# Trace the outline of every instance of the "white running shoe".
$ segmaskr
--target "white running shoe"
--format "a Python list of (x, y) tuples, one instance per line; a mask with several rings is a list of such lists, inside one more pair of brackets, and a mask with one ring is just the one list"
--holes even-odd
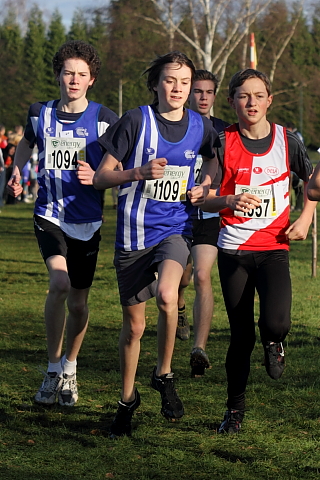
[(78, 399), (78, 392), (77, 385), (76, 374), (74, 373), (70, 375), (64, 373), (62, 379), (62, 384), (60, 389), (58, 393), (58, 401), (61, 406), (74, 406)]
[(42, 384), (34, 398), (37, 403), (47, 405), (52, 405), (56, 402), (56, 398), (62, 384), (62, 378), (55, 372), (43, 372), (45, 376)]

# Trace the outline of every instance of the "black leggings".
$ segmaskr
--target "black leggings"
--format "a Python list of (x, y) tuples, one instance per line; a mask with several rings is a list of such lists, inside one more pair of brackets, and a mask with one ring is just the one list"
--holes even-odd
[(219, 251), (218, 258), (219, 275), (226, 308), (229, 320), (231, 333), (230, 344), (226, 359), (226, 367), (228, 386), (228, 396), (227, 407), (235, 409), (244, 409), (245, 391), (250, 370), (250, 359), (255, 343), (254, 304), (255, 288), (259, 294), (260, 308), (259, 326), (261, 339), (264, 345), (267, 341), (282, 342), (290, 329), (291, 289), (288, 254), (287, 250), (273, 250), (271, 251), (262, 251), (240, 255), (233, 255)]

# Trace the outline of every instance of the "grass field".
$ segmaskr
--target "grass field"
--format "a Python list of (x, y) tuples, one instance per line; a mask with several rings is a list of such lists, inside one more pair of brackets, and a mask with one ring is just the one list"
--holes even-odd
[[(226, 382), (224, 363), (228, 343), (229, 331), (216, 268), (211, 272), (216, 305), (208, 347), (212, 367), (202, 379), (190, 379), (189, 355), (192, 341), (177, 341), (173, 361), (179, 394), (185, 405), (185, 415), (179, 423), (169, 424), (160, 414), (160, 397), (149, 385), (150, 374), (156, 361), (156, 310), (154, 301), (148, 302), (146, 331), (143, 338), (137, 380), (142, 402), (134, 418), (132, 437), (113, 441), (108, 438), (107, 430), (115, 413), (120, 387), (117, 344), (121, 321), (121, 315), (114, 269), (112, 264), (115, 215), (108, 195), (105, 210), (106, 223), (101, 227), (103, 237), (95, 280), (90, 296), (90, 324), (78, 361), (79, 401), (73, 409), (58, 407), (46, 408), (33, 404), (33, 397), (42, 380), (39, 364), (45, 369), (47, 360), (43, 316), (43, 309), (48, 283), (46, 270), (39, 253), (32, 227), (32, 205), (19, 204), (5, 207), (0, 216), (0, 276), (1, 280), (0, 303), (0, 478), (4, 480), (100, 480), (108, 478), (123, 480), (173, 479), (272, 480), (320, 479), (320, 391), (319, 368), (320, 334), (319, 328), (320, 278), (311, 279), (311, 237), (306, 242), (292, 244), (291, 267), (293, 286), (292, 330), (285, 343), (287, 368), (278, 383), (270, 379), (261, 364), (263, 355), (262, 346), (258, 340), (252, 356), (252, 366), (247, 393), (247, 413), (239, 436), (218, 436), (216, 430), (225, 410)], [(187, 309), (191, 313), (194, 291), (190, 286), (186, 293)]]

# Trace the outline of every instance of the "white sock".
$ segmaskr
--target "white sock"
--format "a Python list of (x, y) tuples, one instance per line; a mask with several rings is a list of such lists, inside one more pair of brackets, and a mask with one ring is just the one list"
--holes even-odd
[(63, 373), (70, 375), (76, 373), (77, 360), (71, 361), (69, 361), (66, 357), (63, 366)]
[(61, 361), (56, 363), (51, 363), (53, 362), (48, 361), (48, 367), (47, 372), (55, 372), (60, 376), (62, 376), (62, 368)]

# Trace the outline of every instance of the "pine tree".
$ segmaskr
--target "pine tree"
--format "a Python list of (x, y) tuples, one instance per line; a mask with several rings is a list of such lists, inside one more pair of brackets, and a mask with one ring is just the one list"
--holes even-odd
[(62, 22), (62, 17), (60, 13), (56, 10), (52, 15), (46, 39), (45, 48), (45, 63), (46, 85), (46, 90), (47, 98), (53, 99), (59, 97), (59, 88), (58, 83), (54, 76), (52, 68), (52, 61), (53, 57), (58, 50), (61, 45), (66, 42), (66, 35), (64, 26)]
[(31, 10), (28, 23), (26, 35), (24, 41), (24, 63), (23, 61), (25, 87), (27, 92), (28, 103), (30, 104), (34, 102), (43, 100), (47, 97), (46, 88), (46, 81), (45, 48), (46, 42), (45, 31), (45, 27), (42, 16), (42, 12), (36, 4)]
[(101, 11), (97, 10), (98, 11), (93, 12), (93, 16), (91, 24), (88, 30), (88, 42), (96, 49), (101, 60), (102, 64), (99, 76), (96, 84), (95, 84), (93, 89), (88, 91), (88, 98), (95, 101), (99, 103), (104, 103), (105, 97), (104, 90), (104, 86), (106, 81), (108, 65), (108, 61), (107, 57), (108, 53), (108, 46), (109, 42), (107, 30), (107, 22), (103, 15)]
[(83, 11), (81, 9), (77, 9), (74, 13), (70, 30), (68, 33), (67, 38), (69, 40), (80, 40), (87, 41), (88, 37), (88, 28), (87, 23), (84, 17)]
[(20, 28), (13, 13), (9, 13), (0, 27), (0, 77), (2, 80), (2, 87), (0, 90), (0, 122), (6, 125), (7, 129), (12, 129), (16, 125), (25, 123), (27, 106), (23, 98), (23, 93), (21, 89), (23, 82), (21, 78), (22, 74), (22, 58), (23, 40), (21, 34)]

